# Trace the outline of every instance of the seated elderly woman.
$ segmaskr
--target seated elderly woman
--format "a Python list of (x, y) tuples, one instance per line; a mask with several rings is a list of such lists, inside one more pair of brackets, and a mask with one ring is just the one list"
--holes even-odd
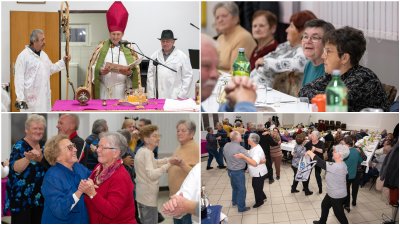
[(122, 157), (128, 149), (128, 145), (125, 137), (116, 132), (100, 133), (100, 140), (96, 151), (98, 156), (98, 160), (99, 164), (95, 167), (92, 173), (87, 181), (81, 182), (79, 189), (86, 194), (84, 199), (88, 210), (89, 218), (89, 222), (98, 224), (103, 223), (113, 223), (117, 224), (121, 223), (134, 224), (136, 223), (133, 191), (134, 187), (129, 174), (122, 164)]
[(171, 164), (169, 163), (176, 163), (177, 160), (171, 158), (155, 159), (153, 151), (159, 144), (160, 139), (160, 135), (158, 131), (158, 127), (154, 125), (145, 125), (140, 130), (140, 138), (143, 140), (144, 144), (137, 152), (135, 157), (134, 166), (136, 174), (136, 200), (138, 204), (141, 224), (158, 224), (158, 219), (157, 200), (159, 189), (159, 180), (162, 175), (166, 173)]
[(325, 74), (324, 65), (324, 61), (322, 57), (324, 45), (323, 41), (322, 41), (325, 34), (335, 29), (333, 25), (330, 23), (320, 19), (309, 20), (305, 25), (305, 28), (302, 37), (302, 46), (305, 57), (309, 60), (305, 66), (303, 79), (302, 86), (309, 83)]
[(253, 14), (252, 23), (252, 34), (257, 43), (256, 47), (253, 51), (249, 60), (250, 62), (251, 70), (255, 69), (255, 64), (256, 60), (262, 57), (275, 50), (279, 43), (274, 39), (274, 36), (277, 26), (278, 19), (277, 19), (276, 15), (269, 11), (265, 10), (258, 10)]
[(219, 64), (218, 68), (222, 70), (227, 72), (231, 71), (232, 66), (238, 54), (238, 48), (245, 48), (245, 53), (248, 59), (250, 59), (250, 56), (253, 50), (256, 46), (256, 43), (251, 34), (246, 30), (239, 24), (239, 9), (235, 2), (220, 2), (215, 5), (214, 9), (215, 25), (220, 34), (217, 40), (217, 49), (219, 56)]
[(81, 180), (89, 178), (90, 172), (84, 165), (78, 163), (77, 154), (77, 150), (75, 144), (70, 141), (67, 135), (57, 135), (48, 140), (46, 143), (44, 151), (44, 155), (46, 159), (52, 167), (47, 172), (44, 178), (42, 189), (42, 193), (45, 199), (44, 206), (44, 210), (42, 218), (42, 223), (47, 224), (58, 224), (62, 223), (73, 224), (78, 223), (82, 224), (89, 223), (89, 219), (84, 201), (84, 197), (82, 191), (78, 190)]
[(304, 30), (304, 26), (307, 21), (318, 18), (310, 11), (306, 10), (293, 14), (290, 19), (290, 26), (286, 30), (288, 41), (279, 45), (276, 50), (257, 60), (255, 64), (256, 69), (251, 72), (251, 78), (259, 85), (268, 85), (268, 87), (273, 87), (276, 74), (286, 72), (297, 71), (303, 73), (307, 60), (304, 55), (301, 43), (302, 34)]
[(41, 219), (43, 210), (44, 199), (40, 190), (46, 170), (49, 166), (43, 155), (43, 150), (44, 144), (43, 139), (46, 126), (46, 121), (44, 117), (36, 114), (31, 114), (25, 122), (25, 136), (19, 140), (13, 145), (9, 161), (9, 165), (10, 169), (7, 184), (7, 197), (5, 206), (6, 210), (10, 210), (11, 214), (11, 223), (24, 224), (37, 223), (41, 223)]
[(316, 166), (326, 170), (326, 177), (327, 193), (321, 203), (321, 218), (317, 221), (313, 221), (314, 224), (326, 224), (328, 217), (330, 208), (332, 207), (335, 215), (338, 220), (341, 224), (347, 224), (348, 221), (344, 212), (343, 204), (344, 204), (347, 194), (346, 187), (346, 183), (347, 167), (343, 160), (349, 155), (349, 148), (344, 145), (336, 145), (333, 149), (333, 155), (334, 163), (325, 161), (319, 157), (311, 150), (307, 151), (307, 153), (312, 159), (317, 161)]
[(366, 49), (366, 39), (361, 31), (347, 26), (328, 33), (324, 37), (324, 41), (325, 45), (323, 57), (325, 66), (325, 75), (304, 86), (299, 93), (299, 97), (307, 97), (311, 100), (316, 94), (324, 94), (327, 87), (332, 78), (332, 74), (333, 70), (340, 70), (341, 78), (348, 90), (348, 111), (359, 111), (365, 108), (379, 108), (388, 111), (390, 105), (387, 96), (379, 79), (375, 73), (369, 69), (360, 65), (359, 62)]

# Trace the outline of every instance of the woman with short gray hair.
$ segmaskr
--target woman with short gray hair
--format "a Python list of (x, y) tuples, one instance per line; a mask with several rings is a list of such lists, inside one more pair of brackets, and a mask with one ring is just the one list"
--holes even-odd
[(128, 145), (125, 137), (119, 133), (115, 132), (101, 133), (99, 144), (96, 151), (98, 155), (98, 160), (99, 164), (94, 168), (89, 180), (80, 184), (79, 189), (86, 194), (85, 201), (88, 211), (90, 223), (95, 223), (99, 224), (104, 223), (123, 223), (132, 224), (136, 223), (134, 198), (133, 193), (134, 185), (127, 171), (124, 167), (121, 157), (127, 151)]
[(324, 160), (314, 153), (317, 150), (308, 150), (307, 153), (312, 159), (317, 161), (316, 167), (326, 169), (326, 177), (327, 193), (321, 203), (321, 218), (317, 221), (313, 221), (314, 224), (326, 224), (329, 213), (330, 208), (332, 207), (335, 215), (339, 222), (343, 224), (348, 224), (348, 221), (345, 215), (343, 205), (345, 201), (347, 195), (346, 186), (346, 176), (348, 172), (347, 167), (343, 160), (345, 158), (349, 155), (349, 150), (348, 146), (339, 144), (333, 147), (333, 155), (334, 163), (330, 162), (325, 162)]
[(233, 2), (219, 2), (214, 8), (215, 28), (220, 35), (217, 40), (217, 49), (219, 53), (219, 69), (226, 71), (230, 71), (234, 61), (238, 54), (238, 48), (244, 48), (247, 58), (250, 59), (251, 54), (253, 50), (256, 46), (256, 43), (251, 34), (240, 25), (239, 12), (238, 6)]
[(11, 214), (11, 223), (24, 224), (37, 223), (41, 223), (42, 211), (43, 211), (44, 199), (40, 190), (45, 173), (48, 167), (48, 163), (43, 156), (43, 152), (44, 144), (43, 140), (46, 125), (46, 121), (43, 116), (35, 114), (30, 114), (25, 123), (25, 136), (16, 142), (12, 147), (9, 163), (10, 170), (8, 175), (7, 188), (6, 210), (10, 210)]
[(248, 165), (249, 173), (252, 178), (252, 186), (254, 191), (255, 199), (255, 203), (252, 208), (257, 208), (264, 204), (264, 202), (267, 198), (263, 190), (264, 185), (264, 181), (268, 172), (265, 162), (266, 158), (263, 150), (261, 146), (259, 145), (260, 137), (257, 133), (251, 133), (249, 136), (248, 142), (251, 147), (249, 153), (250, 157), (258, 164), (256, 166)]
[[(311, 140), (304, 145), (304, 146), (306, 149), (307, 150), (312, 150), (316, 155), (322, 159), (323, 159), (324, 147), (325, 147), (323, 142), (319, 140), (320, 136), (320, 135), (319, 131), (312, 131), (310, 135), (309, 136)], [(323, 193), (322, 192), (322, 187), (321, 168), (319, 167), (315, 167), (315, 176), (319, 189), (319, 194)], [(307, 193), (311, 194), (314, 192), (310, 191)]]
[[(194, 141), (194, 137), (196, 129), (196, 125), (193, 121), (187, 120), (179, 120), (176, 127), (177, 134), (177, 138), (180, 145), (174, 153), (173, 156), (181, 160), (176, 165), (172, 165), (168, 170), (168, 182), (169, 186), (170, 196), (174, 195), (180, 188), (183, 182), (187, 175), (190, 171), (199, 161), (199, 147), (198, 143)], [(192, 223), (191, 215), (186, 213), (181, 219), (174, 218), (174, 223), (181, 223), (188, 224)]]

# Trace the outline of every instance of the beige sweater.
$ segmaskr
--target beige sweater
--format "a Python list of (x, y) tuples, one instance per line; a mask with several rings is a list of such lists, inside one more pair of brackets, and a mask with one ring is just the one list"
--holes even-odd
[(168, 169), (168, 182), (169, 186), (170, 196), (174, 195), (180, 188), (183, 182), (187, 175), (190, 171), (199, 161), (199, 145), (194, 141), (192, 140), (184, 145), (179, 146), (177, 150), (175, 151), (174, 155), (180, 159), (182, 159), (187, 166), (185, 167), (181, 167), (173, 165)]
[(251, 34), (249, 32), (239, 25), (237, 25), (232, 33), (228, 34), (221, 34), (217, 40), (218, 44), (219, 62), (219, 69), (227, 72), (231, 72), (234, 60), (235, 60), (238, 54), (238, 48), (245, 48), (245, 53), (248, 60), (250, 60), (251, 53), (257, 45)]
[(153, 151), (145, 147), (141, 147), (136, 155), (134, 160), (134, 164), (136, 175), (136, 201), (144, 205), (148, 206), (157, 207), (157, 200), (159, 189), (159, 178), (167, 171), (170, 166), (169, 161), (168, 163), (169, 158), (159, 159), (155, 159)]

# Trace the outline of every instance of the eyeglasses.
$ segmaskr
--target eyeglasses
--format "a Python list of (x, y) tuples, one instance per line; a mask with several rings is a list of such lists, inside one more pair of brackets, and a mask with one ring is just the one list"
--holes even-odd
[(317, 35), (310, 36), (306, 35), (302, 35), (301, 39), (304, 41), (308, 41), (310, 38), (312, 42), (315, 43), (316, 43), (322, 40), (322, 37), (316, 36)]
[(99, 149), (108, 149), (115, 150), (119, 148), (113, 147), (107, 147), (100, 145), (96, 148)]
[(65, 147), (70, 151), (74, 151), (72, 150), (76, 149), (76, 145), (73, 143), (72, 143), (69, 145)]
[[(327, 57), (328, 56), (333, 53), (334, 53), (336, 52), (328, 48), (323, 48), (323, 55), (324, 53)], [(337, 53), (340, 58), (343, 54), (344, 53), (338, 52)]]

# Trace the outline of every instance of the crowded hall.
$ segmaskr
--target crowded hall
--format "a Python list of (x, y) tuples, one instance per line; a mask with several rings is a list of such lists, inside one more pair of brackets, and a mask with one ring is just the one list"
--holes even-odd
[(29, 114), (2, 114), (1, 170), (2, 178), (2, 223), (31, 224), (100, 224), (104, 223), (119, 224), (154, 224), (161, 223), (168, 224), (181, 223), (186, 224), (199, 223), (200, 182), (199, 143), (198, 121), (200, 117), (196, 114), (153, 114), (145, 113), (103, 114), (99, 113), (83, 114)]
[(202, 3), (201, 71), (202, 99), (201, 110), (207, 112), (368, 112), (398, 112), (399, 66), (399, 19), (398, 2), (381, 1), (377, 2), (314, 2), (301, 1), (267, 2), (248, 1), (244, 2), (222, 1)]
[(208, 211), (204, 218), (202, 213), (202, 223), (257, 224), (276, 223), (291, 224), (361, 224), (398, 223), (399, 122), (398, 114), (371, 114), (351, 113), (333, 114), (329, 113), (319, 114), (280, 114), (221, 113), (217, 114), (202, 114), (201, 123), (201, 203), (207, 206)]

